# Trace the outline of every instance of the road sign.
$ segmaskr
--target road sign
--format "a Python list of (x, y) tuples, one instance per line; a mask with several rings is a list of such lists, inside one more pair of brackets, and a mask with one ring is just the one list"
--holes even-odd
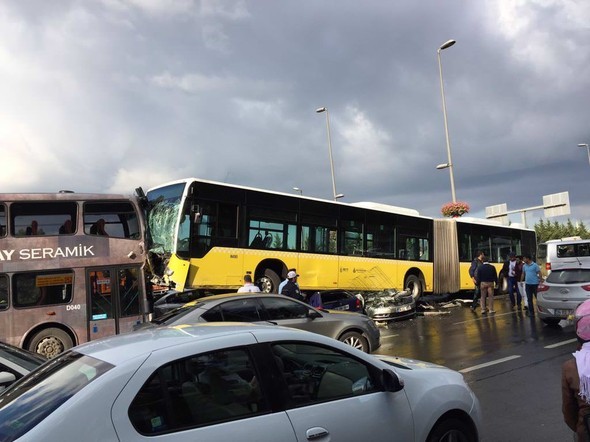
[(555, 193), (557, 194), (545, 195), (543, 197), (543, 203), (544, 215), (546, 218), (567, 215), (571, 214), (571, 210), (569, 200), (569, 192)]
[(500, 222), (504, 225), (508, 225), (509, 221), (508, 222), (507, 209), (507, 203), (495, 205), (493, 206), (489, 206), (485, 208), (486, 216), (487, 219), (493, 219)]

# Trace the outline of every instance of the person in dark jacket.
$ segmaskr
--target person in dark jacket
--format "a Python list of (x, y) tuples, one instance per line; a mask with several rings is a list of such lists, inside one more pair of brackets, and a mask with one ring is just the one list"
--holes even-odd
[[(483, 264), (478, 267), (475, 273), (476, 282), (479, 283), (481, 294), (481, 301), (482, 315), (486, 315), (487, 313), (494, 314), (493, 304), (494, 288), (498, 282), (498, 278), (496, 268), (488, 262), (487, 256), (483, 258)], [(487, 299), (487, 306), (486, 303), (486, 297)]]
[(471, 306), (471, 310), (475, 311), (479, 303), (480, 298), (481, 294), (479, 285), (475, 278), (475, 273), (477, 269), (483, 262), (484, 253), (479, 250), (475, 252), (475, 257), (473, 260), (469, 269), (469, 274), (473, 281), (475, 286), (473, 296), (473, 301)]
[(303, 301), (304, 297), (302, 296), (298, 286), (296, 282), (299, 275), (294, 271), (290, 271), (287, 275), (288, 283), (282, 288), (281, 293), (283, 295), (288, 296), (298, 300)]

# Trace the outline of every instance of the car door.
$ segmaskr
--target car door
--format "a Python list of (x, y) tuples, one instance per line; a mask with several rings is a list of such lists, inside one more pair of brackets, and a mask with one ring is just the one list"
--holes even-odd
[(151, 355), (134, 376), (119, 396), (112, 409), (113, 423), (121, 440), (179, 442), (206, 441), (216, 442), (236, 440), (254, 442), (297, 441), (285, 411), (272, 411), (263, 371), (256, 368), (255, 360), (257, 355), (253, 336), (239, 335), (227, 336), (222, 346), (217, 342), (206, 343), (210, 348), (205, 350), (202, 345), (199, 352), (195, 353), (191, 344), (166, 349)]
[[(259, 297), (269, 320), (279, 325), (308, 331), (335, 338), (339, 336), (345, 327), (344, 322), (349, 314), (345, 313), (339, 313), (319, 312), (302, 302), (287, 298), (273, 297)], [(313, 318), (309, 316), (310, 309), (316, 314)]]
[(343, 352), (311, 343), (284, 342), (272, 344), (273, 354), (280, 364), (288, 396), (286, 408), (298, 441), (303, 442), (310, 440), (327, 441), (407, 441), (414, 440), (413, 417), (404, 391), (384, 392), (378, 384), (378, 369)]

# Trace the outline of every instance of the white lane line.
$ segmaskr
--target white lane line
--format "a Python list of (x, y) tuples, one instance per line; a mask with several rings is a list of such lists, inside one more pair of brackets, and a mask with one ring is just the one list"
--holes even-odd
[(508, 357), (492, 361), (474, 366), (462, 369), (463, 370), (457, 370), (461, 373), (465, 373), (473, 371), (490, 366), (498, 364), (522, 357), (520, 356), (522, 355), (513, 355)]
[(381, 335), (381, 339), (383, 339), (381, 340), (391, 338), (399, 336), (399, 334), (395, 334), (391, 335), (387, 335), (385, 336)]
[(560, 346), (569, 344), (577, 341), (577, 339), (575, 338), (573, 339), (572, 339), (549, 345), (548, 345), (543, 348), (548, 349), (550, 349), (555, 348)]

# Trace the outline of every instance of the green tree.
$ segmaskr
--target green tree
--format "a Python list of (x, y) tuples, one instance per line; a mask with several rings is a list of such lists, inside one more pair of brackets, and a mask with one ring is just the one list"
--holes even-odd
[(540, 243), (555, 239), (578, 236), (584, 239), (590, 239), (590, 233), (583, 222), (581, 221), (574, 223), (569, 219), (564, 223), (558, 223), (560, 222), (540, 219), (535, 225), (534, 227), (537, 237), (537, 242)]

